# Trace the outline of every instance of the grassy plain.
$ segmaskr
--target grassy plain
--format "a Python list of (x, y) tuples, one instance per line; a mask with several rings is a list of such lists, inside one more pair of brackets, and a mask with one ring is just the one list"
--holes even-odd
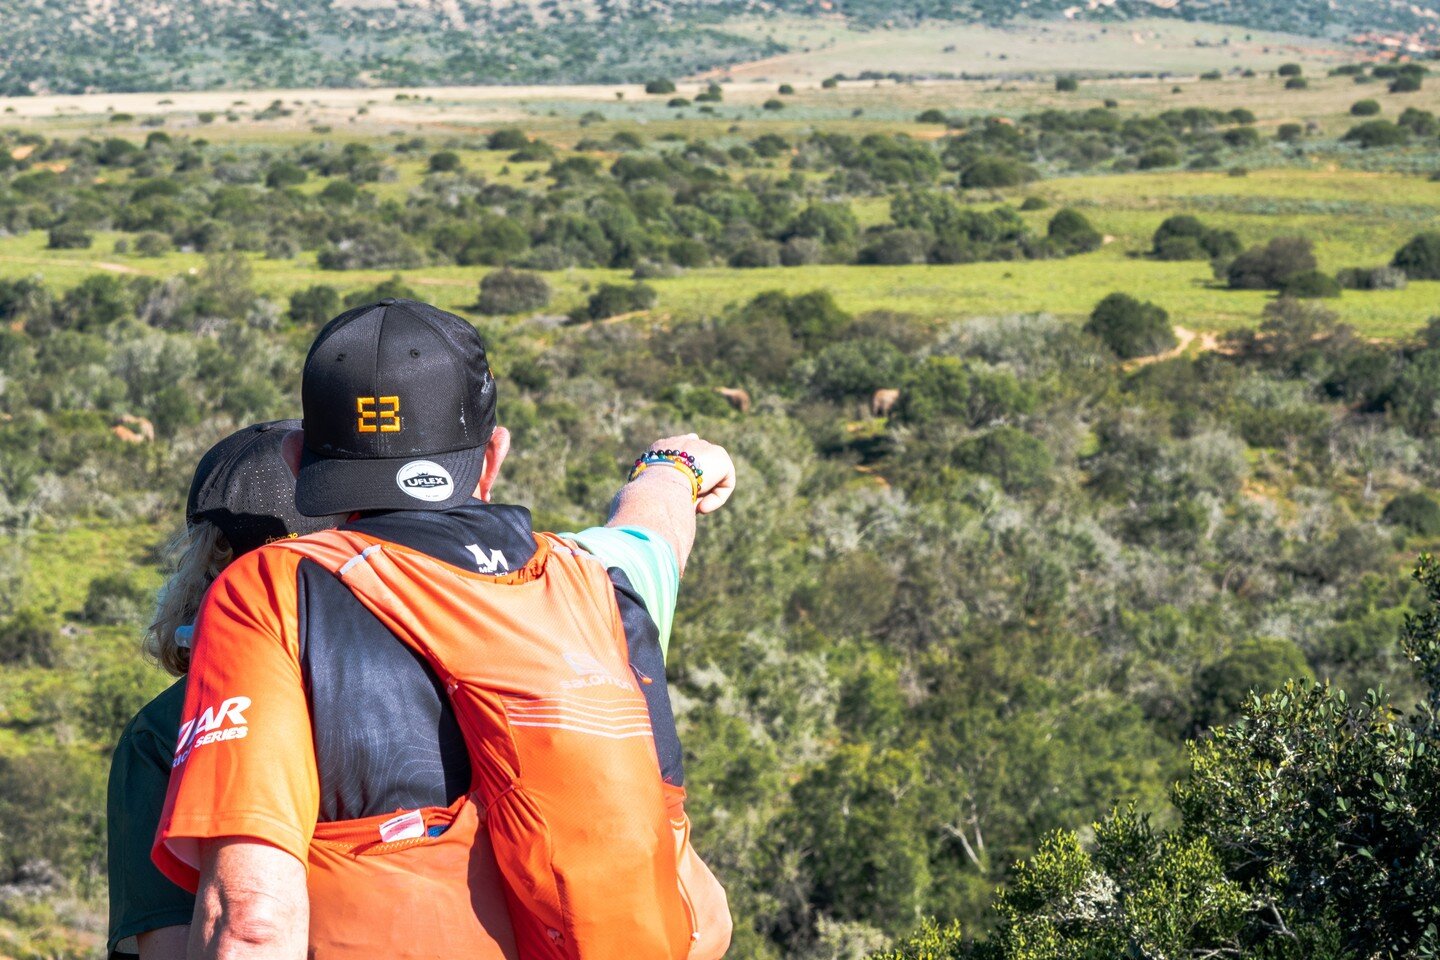
[(1227, 68), (1270, 70), (1289, 60), (1322, 65), (1345, 56), (1345, 52), (1315, 39), (1285, 33), (1145, 18), (1122, 23), (1016, 20), (1001, 26), (937, 23), (911, 28), (857, 31), (837, 20), (754, 18), (728, 22), (729, 31), (759, 39), (773, 39), (790, 49), (785, 54), (715, 71), (710, 75), (749, 79), (817, 82), (836, 73), (854, 76), (864, 71), (1013, 76), (1067, 70), (1082, 74), (1110, 74), (1125, 65), (1143, 64), (1136, 68), (1184, 74)]
[[(1118, 28), (1066, 23), (999, 29), (964, 26), (858, 34), (838, 27), (768, 21), (758, 26), (791, 43), (807, 66), (735, 69), (713, 116), (666, 106), (667, 97), (646, 96), (639, 87), (477, 88), (270, 91), (34, 97), (0, 101), (0, 121), (44, 134), (143, 137), (154, 129), (226, 143), (242, 154), (311, 141), (386, 140), (417, 135), (460, 153), (467, 168), (508, 186), (544, 188), (546, 163), (510, 163), (503, 153), (476, 149), (477, 138), (501, 125), (516, 125), (563, 148), (629, 129), (662, 150), (666, 138), (702, 138), (724, 149), (768, 131), (800, 137), (820, 128), (857, 136), (878, 130), (934, 138), (944, 129), (915, 121), (920, 110), (936, 107), (957, 118), (1096, 106), (1113, 99), (1123, 116), (1194, 107), (1251, 109), (1267, 141), (1281, 122), (1310, 123), (1314, 147), (1298, 150), (1272, 145), (1246, 155), (1249, 176), (1187, 171), (1051, 178), (1020, 191), (971, 198), (980, 203), (1012, 201), (1029, 194), (1080, 208), (1111, 241), (1101, 251), (1063, 261), (902, 267), (824, 266), (761, 270), (704, 269), (655, 282), (664, 315), (711, 311), (761, 290), (829, 288), (851, 310), (896, 309), (942, 319), (1015, 311), (1049, 311), (1076, 318), (1112, 289), (1138, 293), (1165, 306), (1177, 322), (1199, 331), (1221, 331), (1254, 323), (1268, 295), (1220, 290), (1205, 263), (1161, 263), (1141, 258), (1155, 227), (1172, 212), (1193, 212), (1253, 243), (1296, 232), (1314, 239), (1323, 270), (1384, 264), (1403, 241), (1440, 219), (1440, 184), (1426, 179), (1440, 164), (1434, 148), (1365, 152), (1333, 142), (1353, 121), (1348, 106), (1361, 97), (1376, 97), (1390, 119), (1407, 106), (1440, 111), (1440, 90), (1433, 81), (1417, 94), (1390, 95), (1382, 84), (1322, 75), (1326, 66), (1354, 55), (1296, 38), (1158, 21)], [(1113, 67), (1175, 69), (1167, 79), (1086, 79), (1077, 93), (1057, 93), (1051, 80), (849, 81), (821, 90), (818, 79), (839, 69), (854, 74), (870, 65), (857, 50), (880, 50), (892, 68), (942, 69), (919, 54), (921, 47), (957, 61), (944, 69), (981, 71), (982, 60), (1014, 73), (1058, 64), (1080, 69), (1075, 50), (1099, 50)], [(0, 276), (40, 273), (63, 287), (96, 269), (161, 276), (200, 266), (199, 255), (174, 254), (152, 260), (114, 253), (115, 235), (100, 235), (89, 251), (50, 251), (34, 233), (0, 238)], [(1413, 283), (1404, 291), (1348, 293), (1333, 305), (1367, 335), (1389, 337), (1415, 330), (1440, 308), (1440, 284)], [(354, 290), (389, 275), (388, 271), (322, 272), (308, 253), (289, 261), (255, 260), (257, 284), (276, 298), (316, 282)], [(462, 308), (472, 303), (483, 268), (436, 266), (401, 272), (407, 280), (447, 307)], [(618, 271), (570, 270), (553, 276), (559, 311), (578, 303), (594, 283), (623, 278)], [(423, 179), (425, 150), (397, 162), (393, 179), (367, 187), (381, 199), (403, 200)], [(1310, 88), (1291, 91), (1263, 70), (1286, 58), (1306, 63)], [(793, 77), (796, 88), (781, 110), (763, 110), (778, 77)], [(879, 199), (855, 204), (862, 226), (886, 222), (888, 205)], [(276, 99), (293, 111), (287, 116), (258, 120), (255, 114)], [(1225, 80), (1203, 81), (1181, 70), (1226, 70)], [(692, 97), (702, 84), (680, 82), (679, 94)], [(1233, 73), (1242, 64), (1263, 71), (1248, 79)], [(318, 192), (326, 181), (314, 178), (297, 189)], [(1051, 210), (1025, 215), (1041, 227)]]
[[(1272, 294), (1224, 290), (1204, 262), (1163, 263), (1143, 257), (1156, 226), (1171, 213), (1193, 212), (1216, 225), (1235, 230), (1248, 245), (1286, 234), (1311, 237), (1323, 270), (1383, 264), (1406, 239), (1440, 219), (1440, 183), (1398, 173), (1363, 171), (1313, 164), (1261, 169), (1239, 178), (1220, 172), (1176, 172), (1066, 178), (1044, 181), (1023, 192), (1050, 200), (1050, 209), (1024, 214), (1038, 230), (1061, 204), (1079, 207), (1110, 240), (1099, 252), (1063, 260), (894, 267), (833, 265), (744, 270), (709, 268), (649, 281), (660, 293), (659, 313), (674, 317), (713, 312), (768, 288), (797, 292), (826, 287), (848, 310), (899, 310), (938, 320), (1018, 312), (1049, 312), (1079, 319), (1104, 295), (1121, 289), (1161, 304), (1178, 324), (1202, 331), (1221, 331), (1253, 325)], [(85, 250), (47, 250), (44, 232), (0, 238), (0, 276), (42, 275), (53, 285), (67, 288), (96, 270), (164, 277), (202, 266), (201, 254), (175, 253), (154, 259), (114, 252), (118, 234), (97, 234), (95, 245)], [(1330, 305), (1368, 337), (1397, 337), (1412, 333), (1440, 310), (1440, 282), (1414, 282), (1401, 291), (1348, 292)], [(318, 268), (313, 251), (287, 261), (253, 256), (257, 288), (279, 300), (310, 285), (328, 283), (347, 291), (372, 286), (393, 271), (329, 271)], [(398, 273), (445, 308), (464, 310), (474, 303), (483, 267), (429, 266)], [(597, 283), (625, 281), (626, 271), (574, 269), (551, 274), (558, 312), (576, 306)], [(379, 185), (380, 193), (400, 197), (420, 175), (420, 161), (403, 165), (399, 181)], [(465, 161), (474, 168), (500, 170), (507, 166), (499, 153), (468, 150)], [(880, 222), (888, 213), (882, 205), (861, 210), (861, 221)], [(502, 179), (523, 180), (528, 171), (512, 163)], [(303, 188), (320, 189), (324, 182), (313, 181)]]

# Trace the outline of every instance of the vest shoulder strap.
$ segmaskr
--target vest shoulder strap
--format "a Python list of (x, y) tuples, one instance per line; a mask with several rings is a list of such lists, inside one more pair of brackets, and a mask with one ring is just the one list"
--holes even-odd
[(278, 541), (271, 545), (300, 555), (315, 562), (332, 573), (343, 578), (348, 569), (347, 565), (362, 561), (369, 551), (378, 550), (384, 543), (351, 531), (332, 529), (297, 538)]

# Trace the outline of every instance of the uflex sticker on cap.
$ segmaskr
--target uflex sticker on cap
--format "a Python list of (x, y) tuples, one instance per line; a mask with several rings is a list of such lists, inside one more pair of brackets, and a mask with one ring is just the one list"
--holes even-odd
[(396, 472), (396, 485), (408, 496), (427, 502), (441, 502), (450, 498), (454, 490), (454, 483), (448, 471), (439, 464), (426, 460), (419, 460), (406, 463)]

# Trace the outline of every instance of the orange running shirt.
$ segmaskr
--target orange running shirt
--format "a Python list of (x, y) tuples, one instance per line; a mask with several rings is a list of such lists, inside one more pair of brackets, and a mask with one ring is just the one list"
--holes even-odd
[[(316, 960), (348, 960), (363, 957), (429, 958), (462, 954), (474, 960), (513, 960), (517, 955), (495, 859), (473, 803), (464, 799), (451, 806), (420, 809), (420, 823), (398, 823), (382, 833), (392, 815), (319, 825), (320, 787), (302, 669), (297, 617), (298, 554), (266, 548), (244, 555), (224, 571), (208, 595), (199, 616), (175, 764), (153, 856), (162, 873), (184, 888), (196, 889), (199, 840), (240, 835), (285, 849), (306, 864), (312, 904), (310, 956)], [(438, 839), (427, 834), (444, 828)]]

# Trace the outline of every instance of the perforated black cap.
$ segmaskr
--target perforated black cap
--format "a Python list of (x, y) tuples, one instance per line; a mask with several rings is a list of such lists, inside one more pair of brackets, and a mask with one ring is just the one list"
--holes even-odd
[(301, 422), (293, 419), (254, 424), (230, 435), (208, 450), (197, 465), (187, 499), (186, 520), (190, 526), (203, 519), (215, 523), (225, 535), (236, 556), (278, 539), (315, 532), (335, 525), (338, 517), (307, 517), (298, 512), (295, 501), (296, 476), (284, 453), (287, 439), (298, 447)]
[(342, 313), (322, 329), (307, 356), (302, 381), (305, 451), (297, 488), (297, 507), (307, 515), (390, 509), (443, 510), (470, 499), (480, 477), (485, 449), (496, 423), (496, 390), (483, 343), (471, 323), (433, 306), (413, 300), (389, 298)]

